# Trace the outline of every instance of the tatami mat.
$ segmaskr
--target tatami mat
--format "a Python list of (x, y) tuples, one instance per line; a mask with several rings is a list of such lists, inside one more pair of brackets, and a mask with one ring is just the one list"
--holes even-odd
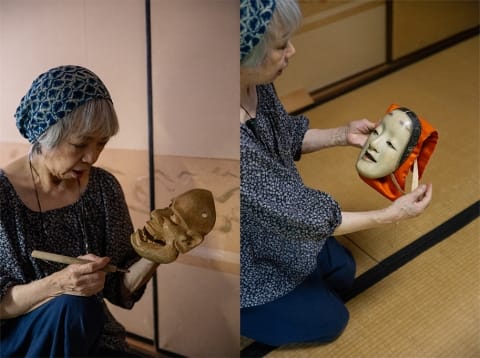
[(303, 344), (280, 347), (266, 356), (274, 358), (291, 357), (388, 358), (449, 358), (453, 357), (472, 358), (480, 356), (480, 307), (479, 294), (480, 290), (479, 219), (472, 223), (418, 257), (371, 288), (347, 303), (351, 316), (349, 324), (339, 339), (329, 345), (313, 345)]
[[(358, 232), (338, 239), (354, 253), (358, 276), (381, 261), (440, 225), (478, 200), (480, 196), (479, 97), (479, 40), (477, 36), (313, 109), (306, 114), (310, 119), (311, 127), (325, 128), (343, 125), (351, 120), (366, 117), (373, 121), (381, 119), (390, 104), (395, 103), (408, 107), (429, 121), (439, 132), (440, 140), (421, 182), (433, 183), (433, 199), (428, 209), (420, 217), (380, 228)], [(480, 228), (478, 219), (430, 249), (346, 303), (350, 312), (350, 322), (342, 336), (336, 341), (327, 345), (303, 344), (281, 347), (269, 353), (267, 357), (334, 357), (377, 358), (480, 357)], [(307, 185), (331, 193), (345, 211), (377, 209), (389, 205), (389, 201), (362, 182), (356, 174), (355, 164), (359, 150), (348, 147), (325, 150), (304, 156), (297, 165)]]

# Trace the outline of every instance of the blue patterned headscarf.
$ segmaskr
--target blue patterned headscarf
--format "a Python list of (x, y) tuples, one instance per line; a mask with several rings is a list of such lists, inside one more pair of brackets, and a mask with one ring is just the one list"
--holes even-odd
[(30, 143), (35, 143), (40, 136), (51, 126), (58, 122), (63, 117), (88, 101), (92, 99), (102, 98), (111, 100), (110, 94), (104, 84), (94, 73), (87, 69), (79, 66), (68, 65), (54, 68), (42, 74), (34, 80), (31, 87), (27, 93), (22, 99), (19, 106), (16, 111), (15, 115), (17, 127), (22, 135), (29, 140)]
[(242, 61), (260, 41), (266, 31), (268, 25), (271, 20), (275, 7), (275, 0), (241, 0), (240, 11), (240, 61)]

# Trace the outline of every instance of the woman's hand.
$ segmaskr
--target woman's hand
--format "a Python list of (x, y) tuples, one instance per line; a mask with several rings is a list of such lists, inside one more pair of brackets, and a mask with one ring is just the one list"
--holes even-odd
[(67, 294), (81, 296), (91, 296), (102, 290), (104, 286), (106, 273), (101, 270), (111, 261), (108, 257), (100, 257), (90, 254), (78, 257), (80, 258), (92, 261), (91, 263), (79, 264), (73, 264), (44, 278), (25, 284), (16, 285), (9, 288), (1, 301), (0, 308), (0, 319), (6, 319), (13, 318), (31, 311), (50, 300), (54, 297), (63, 294)]
[(389, 206), (384, 209), (360, 212), (342, 212), (342, 222), (335, 230), (333, 234), (337, 236), (372, 228), (406, 219), (415, 217), (422, 213), (430, 203), (432, 196), (432, 184), (424, 185), (419, 186), (416, 190), (399, 198)]
[(346, 140), (347, 144), (353, 146), (358, 147), (362, 147), (366, 141), (370, 133), (377, 125), (377, 124), (370, 121), (366, 119), (362, 119), (350, 122), (346, 127)]
[(410, 193), (404, 195), (394, 201), (386, 210), (388, 212), (388, 216), (391, 217), (394, 222), (406, 219), (415, 217), (421, 214), (428, 206), (432, 198), (432, 184), (422, 184), (416, 189)]
[(61, 270), (51, 275), (51, 281), (57, 291), (55, 295), (66, 294), (81, 296), (91, 296), (99, 292), (104, 288), (106, 273), (102, 269), (110, 262), (110, 258), (106, 257), (99, 257), (92, 254), (81, 256), (78, 258), (92, 261), (91, 263), (79, 264), (72, 264)]

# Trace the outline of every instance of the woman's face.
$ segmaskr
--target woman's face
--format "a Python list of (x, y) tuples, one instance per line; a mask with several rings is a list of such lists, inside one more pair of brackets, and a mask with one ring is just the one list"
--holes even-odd
[(290, 36), (282, 36), (284, 37), (279, 37), (273, 42), (273, 46), (267, 50), (267, 53), (265, 58), (260, 66), (253, 68), (241, 68), (241, 75), (247, 82), (255, 85), (272, 83), (277, 77), (281, 75), (288, 65), (288, 60), (296, 53), (295, 49), (290, 40)]
[(79, 180), (87, 178), (91, 167), (97, 160), (109, 139), (99, 136), (94, 133), (85, 136), (72, 133), (63, 140), (60, 144), (53, 148), (44, 152), (45, 164), (53, 176), (61, 180), (75, 179)]
[(289, 59), (294, 55), (296, 51), (289, 38), (285, 39), (278, 39), (274, 42), (274, 46), (267, 51), (267, 55), (260, 67), (260, 71), (263, 83), (270, 83), (274, 81), (277, 77), (281, 75), (286, 68), (287, 68)]
[(370, 135), (361, 152), (357, 161), (356, 167), (360, 175), (364, 177), (374, 179), (384, 177), (394, 172), (398, 167), (402, 156), (410, 139), (412, 132), (412, 122), (406, 113), (400, 110), (394, 110), (386, 115), (381, 122)]

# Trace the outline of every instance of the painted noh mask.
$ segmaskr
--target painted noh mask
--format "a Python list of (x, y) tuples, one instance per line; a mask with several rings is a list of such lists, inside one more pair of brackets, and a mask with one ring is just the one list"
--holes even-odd
[(361, 151), (356, 164), (356, 168), (361, 179), (388, 199), (394, 200), (405, 193), (405, 183), (409, 172), (413, 172), (412, 185), (413, 191), (422, 175), (438, 141), (438, 131), (423, 118), (416, 115), (412, 110), (393, 104), (388, 108), (387, 113), (380, 123), (370, 135)]
[(137, 254), (151, 261), (158, 263), (169, 263), (175, 261), (179, 254), (188, 252), (202, 243), (206, 234), (207, 234), (213, 229), (216, 218), (215, 206), (212, 193), (204, 189), (192, 189), (180, 195), (173, 199), (168, 208), (152, 210), (150, 220), (146, 222), (144, 228), (136, 231), (131, 235), (131, 243)]
[(372, 131), (365, 144), (359, 156), (356, 166), (359, 174), (367, 178), (380, 178), (391, 174), (398, 168), (405, 154), (408, 155), (412, 148), (408, 144), (412, 138), (412, 143), (417, 141), (421, 129), (420, 124), (414, 113), (405, 109), (396, 109), (387, 113), (377, 127)]

